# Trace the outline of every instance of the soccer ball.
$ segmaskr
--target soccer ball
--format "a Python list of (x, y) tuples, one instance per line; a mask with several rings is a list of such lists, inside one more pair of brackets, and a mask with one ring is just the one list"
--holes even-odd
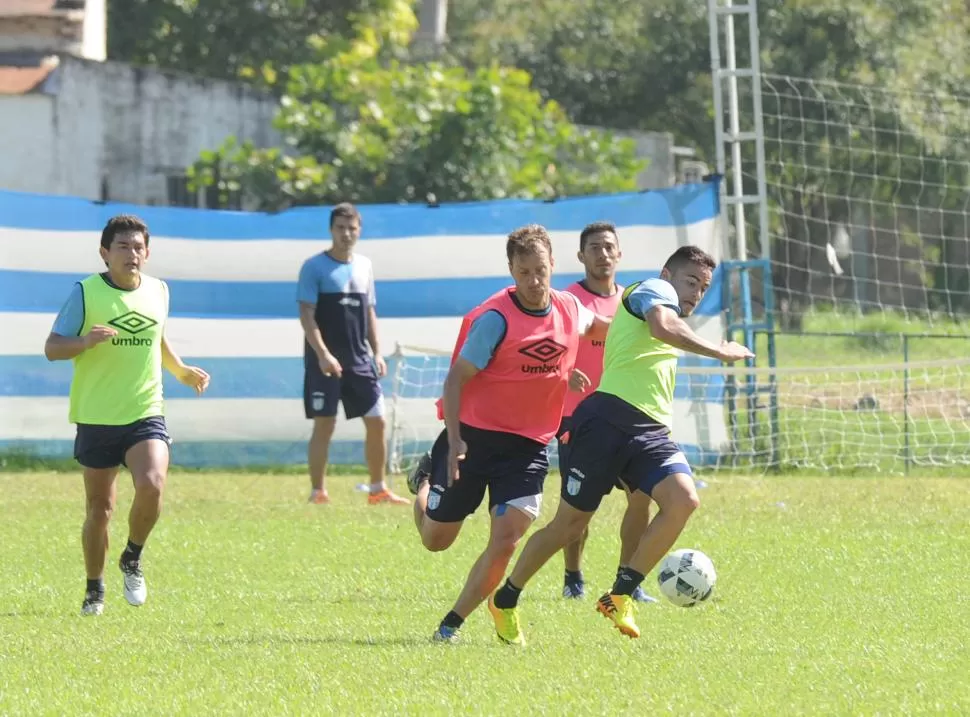
[(660, 592), (673, 604), (682, 607), (691, 607), (708, 599), (712, 594), (716, 580), (716, 574), (712, 561), (701, 551), (690, 549), (679, 549), (666, 556), (659, 567), (658, 580)]

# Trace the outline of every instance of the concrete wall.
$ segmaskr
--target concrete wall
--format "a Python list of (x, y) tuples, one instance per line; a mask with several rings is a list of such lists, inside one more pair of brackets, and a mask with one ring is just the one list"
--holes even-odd
[[(65, 56), (45, 84), (43, 93), (3, 98), (2, 125), (12, 128), (12, 134), (0, 133), (0, 189), (42, 192), (139, 203), (166, 204), (165, 177), (180, 175), (206, 149), (216, 148), (230, 134), (264, 147), (277, 145), (279, 140), (271, 125), (277, 106), (275, 99), (238, 84), (140, 68), (112, 62), (99, 63)], [(46, 113), (40, 109), (46, 103), (50, 108)]]
[(43, 95), (30, 95), (16, 96), (0, 95), (0, 178), (0, 188), (39, 193), (66, 193), (57, 190), (57, 178), (55, 174), (54, 146), (52, 142), (54, 121), (54, 104), (51, 98)]

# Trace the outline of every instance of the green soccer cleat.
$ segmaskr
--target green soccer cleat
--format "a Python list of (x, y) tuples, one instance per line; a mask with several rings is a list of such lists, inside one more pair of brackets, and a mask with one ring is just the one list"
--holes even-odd
[(524, 635), (521, 630), (517, 610), (517, 608), (508, 608), (504, 609), (496, 607), (492, 597), (490, 596), (488, 602), (488, 609), (495, 623), (497, 636), (503, 642), (507, 644), (523, 647), (527, 644)]

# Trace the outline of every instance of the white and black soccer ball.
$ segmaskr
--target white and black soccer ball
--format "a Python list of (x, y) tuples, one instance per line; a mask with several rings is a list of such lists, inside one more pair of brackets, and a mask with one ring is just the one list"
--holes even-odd
[(716, 574), (712, 561), (702, 552), (692, 549), (679, 549), (668, 554), (661, 563), (658, 572), (659, 591), (673, 604), (682, 607), (691, 607), (710, 598), (713, 592), (716, 581)]

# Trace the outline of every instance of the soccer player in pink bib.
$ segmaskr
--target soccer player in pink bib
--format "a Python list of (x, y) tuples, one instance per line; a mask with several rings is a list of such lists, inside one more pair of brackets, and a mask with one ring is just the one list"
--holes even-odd
[[(585, 268), (585, 278), (568, 286), (565, 291), (574, 294), (581, 303), (596, 314), (612, 318), (616, 313), (624, 288), (614, 281), (621, 254), (616, 226), (609, 222), (595, 222), (585, 226), (580, 235), (579, 260)], [(602, 374), (605, 340), (581, 340), (571, 383), (573, 389), (566, 396), (561, 426), (557, 435), (560, 471), (565, 482), (569, 450), (568, 439), (574, 411), (586, 395), (597, 388)], [(586, 527), (581, 536), (563, 549), (565, 568), (563, 597), (576, 599), (585, 596), (585, 584), (581, 568), (582, 555), (589, 531)], [(626, 510), (620, 529), (621, 545), (619, 566), (626, 564), (633, 555), (649, 520), (649, 511)], [(638, 585), (631, 597), (638, 602), (656, 602)]]
[(570, 449), (558, 511), (551, 522), (531, 535), (507, 580), (489, 601), (489, 610), (495, 622), (497, 636), (505, 643), (524, 644), (517, 604), (525, 585), (551, 557), (582, 534), (604, 497), (619, 484), (630, 493), (628, 510), (645, 511), (649, 500), (658, 508), (629, 560), (622, 566), (611, 589), (597, 600), (597, 610), (612, 621), (621, 633), (635, 639), (640, 636), (631, 594), (674, 543), (699, 503), (688, 459), (671, 435), (674, 411), (674, 391), (679, 354), (684, 350), (730, 363), (754, 356), (748, 348), (733, 342), (714, 343), (696, 334), (684, 320), (699, 304), (712, 283), (716, 261), (697, 246), (681, 246), (667, 259), (660, 275), (626, 287), (608, 333), (604, 354), (604, 368), (598, 388), (584, 399), (576, 409), (568, 441)]
[(488, 491), (491, 521), (488, 544), (472, 568), (459, 597), (434, 634), (435, 641), (456, 642), (463, 622), (499, 584), (519, 541), (539, 514), (548, 466), (547, 445), (557, 433), (580, 338), (604, 340), (609, 322), (583, 307), (574, 295), (550, 289), (553, 264), (551, 241), (545, 228), (532, 224), (516, 230), (508, 236), (506, 251), (514, 286), (499, 291), (470, 312), (463, 320), (438, 409), (446, 425), (429, 455), (408, 477), (409, 488), (416, 494), (415, 520), (423, 545), (430, 551), (443, 551), (454, 543), (466, 518), (478, 508)]

